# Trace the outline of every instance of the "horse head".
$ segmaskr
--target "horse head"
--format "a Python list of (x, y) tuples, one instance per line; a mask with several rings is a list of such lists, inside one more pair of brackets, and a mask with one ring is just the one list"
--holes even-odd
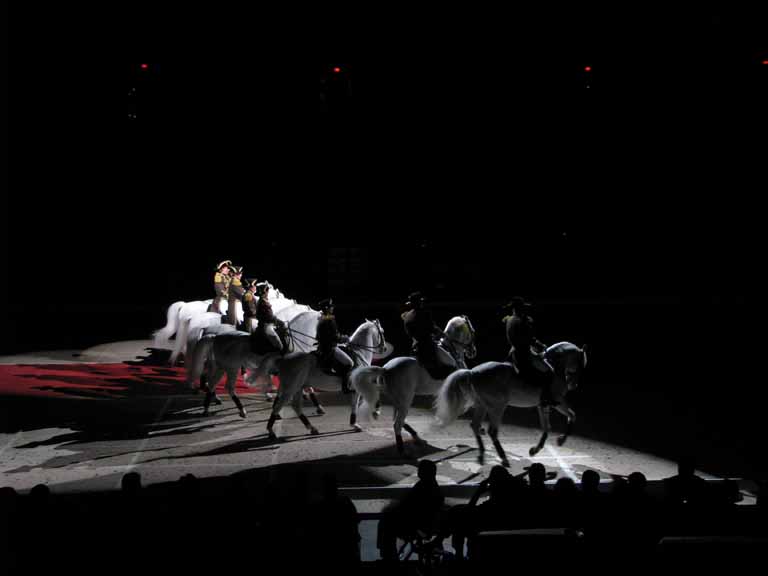
[(457, 316), (451, 319), (446, 326), (445, 335), (450, 345), (461, 349), (465, 356), (470, 359), (475, 357), (477, 353), (475, 343), (475, 330), (467, 316)]
[(587, 364), (587, 344), (582, 349), (568, 342), (562, 342), (551, 346), (546, 351), (545, 356), (553, 367), (556, 374), (562, 378), (566, 384), (567, 390), (573, 390), (578, 387), (581, 375)]

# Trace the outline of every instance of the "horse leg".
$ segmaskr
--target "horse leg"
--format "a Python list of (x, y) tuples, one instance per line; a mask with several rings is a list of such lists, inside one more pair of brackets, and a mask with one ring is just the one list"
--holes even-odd
[(209, 365), (209, 371), (206, 385), (208, 390), (211, 395), (211, 399), (215, 405), (220, 405), (223, 403), (216, 393), (216, 387), (224, 373), (224, 370), (219, 367)]
[(540, 423), (542, 430), (542, 434), (537, 445), (529, 449), (529, 455), (534, 456), (542, 449), (546, 441), (550, 429), (549, 412), (549, 408), (539, 406), (538, 408)]
[(420, 445), (425, 445), (427, 444), (408, 423), (404, 421), (403, 423), (403, 427), (412, 437), (414, 442)]
[(302, 408), (302, 397), (300, 393), (297, 393), (294, 398), (292, 404), (293, 408), (300, 420), (305, 426), (309, 431), (311, 435), (318, 435), (319, 433), (318, 429), (311, 424), (308, 419), (303, 413)]
[(238, 369), (228, 371), (227, 378), (226, 389), (231, 398), (238, 409), (239, 414), (241, 418), (246, 418), (247, 413), (241, 401), (237, 395), (235, 389), (236, 382), (238, 375)]
[(471, 428), (475, 436), (478, 446), (479, 453), (478, 456), (478, 463), (482, 465), (484, 462), (484, 456), (485, 450), (484, 443), (481, 436), (482, 432), (482, 428), (481, 424), (485, 414), (485, 409), (481, 408), (480, 406), (476, 405), (474, 410), (471, 424)]
[(309, 397), (316, 409), (316, 413), (319, 415), (322, 415), (326, 413), (324, 409), (317, 398), (314, 390), (311, 386), (308, 390)]
[(277, 440), (277, 436), (273, 431), (273, 427), (275, 422), (278, 418), (279, 414), (278, 415), (279, 410), (275, 412), (275, 408), (273, 404), (273, 409), (267, 424), (267, 431), (269, 439), (273, 441)]
[(352, 426), (355, 430), (359, 431), (363, 430), (356, 424), (357, 418), (356, 411), (362, 397), (359, 393), (353, 395), (351, 406), (351, 411), (349, 420), (350, 426)]
[(222, 402), (216, 395), (215, 390), (217, 382), (221, 378), (223, 371), (219, 369), (209, 367), (209, 377), (205, 388), (206, 392), (204, 403), (203, 416), (209, 416), (209, 408), (212, 401), (219, 406)]
[(494, 446), (499, 456), (504, 467), (509, 468), (510, 464), (507, 457), (503, 447), (499, 441), (498, 436), (499, 426), (500, 420), (496, 420), (492, 418), (489, 426), (488, 433), (492, 440)]
[(574, 410), (569, 406), (565, 403), (561, 403), (556, 406), (556, 410), (562, 414), (567, 418), (566, 432), (562, 435), (557, 438), (557, 445), (562, 446), (566, 441), (572, 430), (572, 426), (575, 421), (576, 416)]
[(400, 415), (402, 411), (395, 407), (393, 416), (394, 416), (393, 426), (396, 442), (398, 452), (401, 456), (405, 454), (405, 451), (402, 436), (402, 425), (404, 421), (404, 416), (401, 420)]

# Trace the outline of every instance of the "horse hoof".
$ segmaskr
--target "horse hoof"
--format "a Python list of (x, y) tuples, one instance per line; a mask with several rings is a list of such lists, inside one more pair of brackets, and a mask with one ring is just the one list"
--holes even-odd
[(537, 447), (533, 447), (529, 449), (529, 455), (531, 456), (535, 456), (540, 450), (541, 449)]
[(477, 460), (478, 464), (483, 465), (484, 465), (485, 461), (484, 456), (485, 455), (481, 454), (479, 456), (478, 454)]
[(321, 407), (323, 406), (318, 406), (316, 410), (316, 414), (319, 415), (323, 415), (327, 412)]
[(212, 400), (212, 402), (216, 405), (222, 405), (222, 400), (217, 396), (215, 396)]
[(501, 463), (503, 467), (508, 468), (510, 468), (510, 463), (507, 459), (503, 459)]
[(245, 418), (247, 417), (247, 413), (245, 409), (243, 408), (239, 408), (239, 414), (241, 418)]
[(271, 431), (269, 431), (268, 434), (268, 440), (274, 442), (278, 440), (278, 439), (275, 433)]
[(372, 413), (372, 417), (375, 419), (378, 419), (381, 414), (381, 411), (379, 410), (377, 410)]
[(356, 432), (361, 432), (363, 431), (362, 427), (358, 424), (355, 424), (354, 423), (353, 428)]
[(275, 414), (274, 416), (274, 420), (282, 420), (282, 416), (279, 414)]
[(558, 437), (556, 442), (558, 446), (561, 446), (566, 442), (567, 436), (562, 436)]
[(313, 435), (318, 435), (320, 434), (318, 429), (314, 427), (313, 426), (310, 430), (310, 434)]

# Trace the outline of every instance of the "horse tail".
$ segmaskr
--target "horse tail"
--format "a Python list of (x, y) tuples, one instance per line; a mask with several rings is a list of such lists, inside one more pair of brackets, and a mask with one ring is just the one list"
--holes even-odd
[(359, 411), (361, 420), (367, 420), (370, 418), (371, 406), (375, 407), (378, 402), (380, 393), (379, 384), (383, 385), (386, 372), (384, 368), (377, 366), (368, 366), (354, 369), (350, 375), (350, 386), (359, 393), (363, 400)]
[(187, 375), (187, 385), (192, 386), (198, 381), (204, 370), (206, 360), (213, 362), (213, 347), (215, 335), (207, 335), (202, 337), (186, 359)]
[(472, 371), (469, 369), (460, 369), (450, 374), (442, 385), (434, 404), (436, 411), (436, 419), (439, 426), (445, 426), (450, 424), (469, 407), (468, 396), (471, 391), (471, 381)]
[(186, 318), (180, 322), (178, 333), (175, 339), (174, 346), (169, 362), (171, 366), (175, 365), (179, 355), (186, 351), (186, 345), (188, 337), (191, 318)]
[(178, 327), (179, 315), (181, 309), (185, 302), (183, 301), (177, 301), (170, 306), (167, 311), (167, 322), (164, 327), (152, 333), (155, 348), (166, 344), (175, 333)]

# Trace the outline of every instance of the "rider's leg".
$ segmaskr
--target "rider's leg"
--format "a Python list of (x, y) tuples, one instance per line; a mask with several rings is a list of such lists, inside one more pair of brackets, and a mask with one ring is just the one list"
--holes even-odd
[(334, 368), (341, 379), (341, 387), (342, 393), (347, 393), (351, 392), (349, 385), (349, 375), (354, 366), (353, 360), (343, 351), (336, 347), (333, 352), (333, 356)]

